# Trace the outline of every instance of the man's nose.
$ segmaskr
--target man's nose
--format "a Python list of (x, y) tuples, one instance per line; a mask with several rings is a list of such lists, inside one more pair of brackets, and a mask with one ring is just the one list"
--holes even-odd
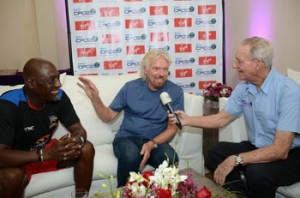
[(239, 65), (234, 61), (233, 60), (232, 68), (234, 69), (238, 69)]
[(55, 87), (61, 87), (62, 85), (59, 79), (56, 79), (55, 82), (54, 86), (55, 84)]

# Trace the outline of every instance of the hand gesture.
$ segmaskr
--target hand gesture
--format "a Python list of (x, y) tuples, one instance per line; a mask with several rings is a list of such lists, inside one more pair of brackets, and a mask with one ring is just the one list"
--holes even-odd
[(96, 86), (92, 81), (88, 79), (83, 77), (79, 77), (79, 80), (83, 83), (81, 84), (82, 83), (77, 83), (79, 87), (81, 87), (85, 92), (88, 97), (92, 100), (97, 100), (99, 97), (99, 91)]

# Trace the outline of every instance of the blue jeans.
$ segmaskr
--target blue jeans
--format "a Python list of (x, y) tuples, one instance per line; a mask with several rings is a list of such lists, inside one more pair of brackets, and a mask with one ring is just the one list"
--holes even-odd
[[(129, 173), (133, 171), (137, 172), (143, 157), (140, 153), (143, 145), (150, 140), (137, 137), (118, 137), (114, 139), (113, 144), (114, 153), (118, 160), (117, 177), (118, 183), (118, 187), (125, 186), (127, 181), (129, 177)], [(178, 156), (174, 149), (167, 143), (164, 143), (157, 146), (157, 148), (153, 148), (148, 159), (147, 163), (155, 168), (157, 168), (164, 160), (169, 159), (169, 165), (176, 164), (178, 163)]]

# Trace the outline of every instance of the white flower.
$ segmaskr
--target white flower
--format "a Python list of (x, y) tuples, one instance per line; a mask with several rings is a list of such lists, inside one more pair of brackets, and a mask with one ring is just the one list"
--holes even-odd
[(212, 83), (211, 86), (212, 87), (214, 88), (217, 87), (217, 83)]
[(187, 177), (186, 175), (182, 175), (182, 176), (177, 173), (179, 172), (178, 170), (175, 166), (169, 167), (167, 161), (164, 161), (155, 171), (153, 176), (150, 176), (150, 183), (158, 187), (156, 188), (161, 188), (166, 190), (170, 188), (171, 187), (172, 194), (175, 194), (176, 189), (177, 191), (178, 183), (184, 181)]
[(220, 92), (221, 95), (226, 95), (227, 91), (227, 88), (223, 88)]
[(146, 180), (140, 173), (132, 172), (130, 172), (130, 175), (129, 182), (135, 182), (140, 183)]
[(155, 193), (153, 191), (154, 189), (158, 189), (160, 188), (166, 190), (170, 189), (171, 190), (173, 195), (175, 195), (177, 188), (179, 183), (184, 181), (188, 178), (187, 177), (186, 175), (179, 175), (179, 171), (177, 167), (175, 166), (171, 166), (169, 167), (168, 163), (166, 160), (155, 170), (154, 175), (149, 177), (151, 188), (152, 189), (147, 189), (148, 186), (144, 186), (143, 181), (147, 181), (141, 174), (134, 172), (130, 172), (129, 184), (126, 188), (130, 190), (131, 192), (131, 196), (134, 197), (150, 197), (148, 198), (154, 197)]
[(147, 188), (143, 185), (139, 185), (138, 183), (133, 183), (130, 187), (130, 188), (132, 191), (132, 195), (137, 196), (145, 196)]

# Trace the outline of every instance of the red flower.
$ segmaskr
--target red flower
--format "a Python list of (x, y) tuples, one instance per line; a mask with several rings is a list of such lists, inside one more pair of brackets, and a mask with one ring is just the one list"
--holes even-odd
[(159, 188), (157, 191), (157, 198), (172, 198), (172, 194), (171, 190), (166, 190)]
[(219, 98), (222, 97), (228, 97), (230, 96), (232, 92), (232, 88), (228, 86), (218, 82), (213, 82), (215, 83), (208, 83), (204, 85), (203, 95), (205, 98), (205, 102), (208, 99), (214, 101), (219, 101)]
[(148, 187), (148, 184), (150, 180), (150, 176), (153, 176), (154, 175), (152, 171), (144, 171), (142, 175), (147, 181), (144, 181), (143, 184), (144, 186)]
[(149, 181), (150, 180), (150, 176), (153, 176), (154, 175), (152, 171), (144, 171), (142, 175), (145, 179)]
[(204, 187), (202, 187), (198, 192), (197, 190), (196, 197), (197, 198), (210, 198), (211, 197), (211, 193), (206, 187), (205, 185)]

